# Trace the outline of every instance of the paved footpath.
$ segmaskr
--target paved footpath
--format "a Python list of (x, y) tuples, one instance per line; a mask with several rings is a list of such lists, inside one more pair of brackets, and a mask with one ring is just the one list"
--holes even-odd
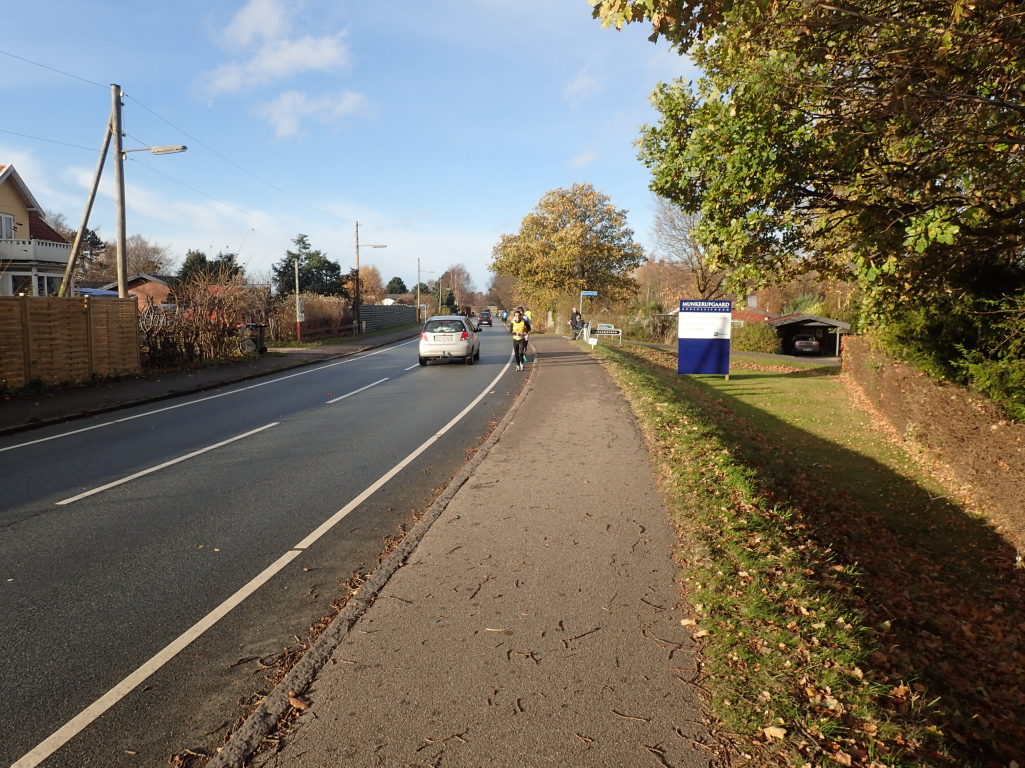
[(589, 354), (560, 337), (534, 337), (539, 353), (533, 386), (510, 426), (368, 611), (344, 639), (305, 694), (312, 703), (279, 753), (258, 757), (255, 765), (293, 768), (333, 766), (644, 766), (709, 766), (711, 756), (696, 689), (683, 681), (694, 676), (695, 664), (688, 628), (682, 626), (675, 566), (670, 557), (674, 536), (654, 484), (647, 451), (628, 405), (614, 383)]

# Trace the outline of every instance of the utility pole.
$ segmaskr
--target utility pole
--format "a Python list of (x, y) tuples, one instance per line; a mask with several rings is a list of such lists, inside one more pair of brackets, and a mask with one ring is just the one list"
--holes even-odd
[[(360, 259), (359, 226), (358, 221), (355, 224), (355, 237), (356, 271), (354, 286), (353, 312), (354, 320), (354, 336), (357, 332), (362, 334), (363, 330), (360, 311), (361, 301), (360, 266)], [(370, 244), (364, 247), (375, 248), (385, 248), (388, 246), (381, 244)]]
[[(420, 314), (421, 296), (420, 292), (421, 278), (421, 271), (420, 260), (418, 257), (417, 262), (417, 295), (416, 300), (417, 322), (420, 322)], [(429, 274), (433, 274), (433, 270), (427, 270), (423, 273)], [(424, 319), (426, 321), (426, 311)]]
[(119, 85), (111, 84), (112, 100), (112, 122), (111, 129), (114, 145), (115, 196), (116, 210), (116, 260), (119, 298), (127, 298), (126, 229), (125, 204), (123, 134), (122, 127), (122, 93)]
[(301, 323), (304, 318), (302, 310), (302, 305), (300, 300), (299, 285), (299, 273), (298, 254), (294, 261), (295, 275), (296, 314), (296, 322), (297, 342), (301, 342)]
[(353, 312), (354, 332), (354, 336), (362, 332), (362, 327), (360, 321), (360, 276), (359, 235), (359, 225), (357, 220), (355, 223), (355, 255), (356, 269), (354, 281)]

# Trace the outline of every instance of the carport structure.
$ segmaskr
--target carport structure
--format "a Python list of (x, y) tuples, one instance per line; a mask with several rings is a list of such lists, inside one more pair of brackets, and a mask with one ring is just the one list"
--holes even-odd
[[(775, 328), (781, 340), (782, 351), (786, 354), (793, 354), (793, 341), (796, 336), (803, 335), (810, 335), (819, 340), (821, 353), (826, 355), (833, 354), (838, 358), (840, 354), (840, 338), (842, 334), (850, 333), (852, 327), (848, 323), (810, 314), (792, 314), (768, 321), (767, 324)], [(828, 339), (830, 335), (835, 336), (833, 340)]]

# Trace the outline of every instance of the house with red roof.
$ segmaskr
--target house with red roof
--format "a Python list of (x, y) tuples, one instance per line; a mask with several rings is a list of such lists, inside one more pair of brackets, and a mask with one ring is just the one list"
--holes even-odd
[(58, 292), (71, 251), (71, 245), (45, 221), (43, 210), (13, 165), (0, 165), (0, 296), (21, 295), (39, 296), (54, 295)]

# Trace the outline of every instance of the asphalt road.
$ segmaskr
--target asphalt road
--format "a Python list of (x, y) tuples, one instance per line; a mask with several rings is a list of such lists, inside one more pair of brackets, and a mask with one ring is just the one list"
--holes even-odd
[[(516, 395), (525, 376), (508, 367), (510, 344), (501, 328), (483, 330), (481, 362), (417, 365), (416, 340), (243, 384), (0, 439), (0, 724), (0, 765), (133, 766), (161, 764), (186, 749), (210, 753), (242, 712), (244, 703), (269, 687), (259, 661), (304, 638), (311, 623), (329, 612), (330, 600), (346, 592), (339, 583), (355, 570), (374, 567), (383, 542), (429, 502), (485, 437)], [(173, 657), (150, 661), (246, 586), (244, 598)], [(425, 449), (360, 504), (357, 497), (423, 445)], [(484, 397), (441, 437), (434, 437), (482, 393)], [(150, 674), (136, 685), (122, 682), (142, 667)], [(121, 683), (126, 694), (101, 699)], [(50, 746), (25, 759), (50, 737)]]

